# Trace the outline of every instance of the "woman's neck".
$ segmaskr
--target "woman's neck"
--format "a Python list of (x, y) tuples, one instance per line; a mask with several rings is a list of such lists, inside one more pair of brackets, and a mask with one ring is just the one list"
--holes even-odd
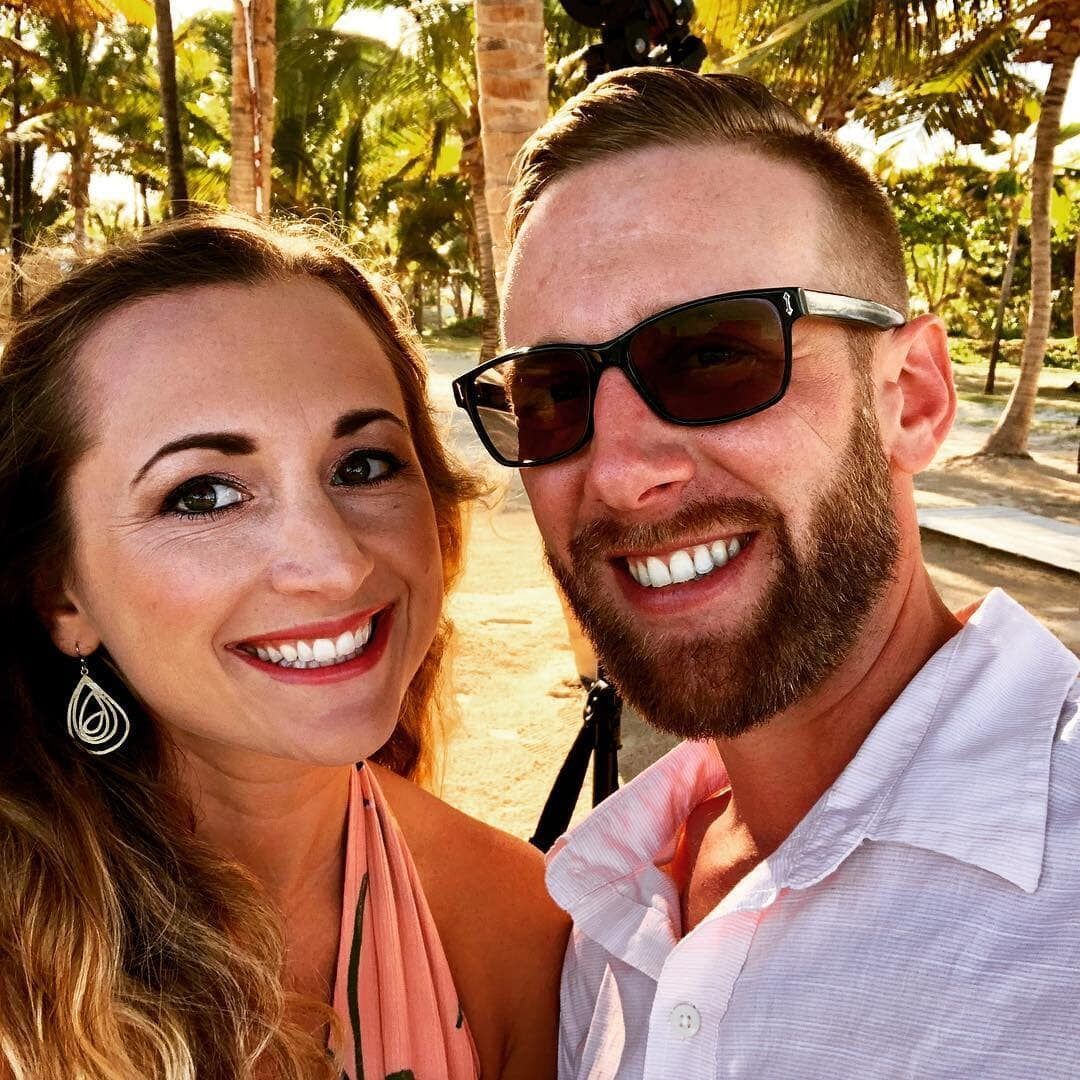
[(197, 832), (220, 852), (236, 860), (256, 876), (287, 920), (298, 903), (311, 902), (317, 896), (339, 896), (344, 870), (344, 840), (353, 765), (319, 766), (230, 749), (190, 735), (173, 733), (179, 749), (179, 776), (195, 807)]
[[(179, 750), (179, 774), (196, 810), (196, 831), (220, 853), (237, 861), (258, 879), (283, 921), (286, 947), (285, 985), (310, 1002), (331, 1003), (341, 927), (347, 817), (353, 765), (328, 767), (301, 763), (221, 747), (185, 733), (173, 735)], [(295, 1018), (313, 1031), (321, 1028), (324, 1017), (316, 1012)]]

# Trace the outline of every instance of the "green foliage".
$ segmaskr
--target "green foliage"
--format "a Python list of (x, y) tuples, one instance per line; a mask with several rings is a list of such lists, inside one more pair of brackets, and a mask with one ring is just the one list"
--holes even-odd
[[(1005, 310), (1003, 337), (1022, 338), (1030, 295), (1030, 257), (1021, 174), (1008, 168), (997, 174), (967, 162), (947, 156), (932, 165), (895, 176), (887, 186), (898, 219), (912, 291), (912, 307), (916, 312), (931, 311), (942, 316), (951, 333), (990, 340), (1005, 271), (1012, 214), (1019, 207), (1021, 226), (1011, 294)], [(1052, 246), (1052, 279), (1055, 285), (1052, 307), (1052, 334), (1063, 337), (1071, 332), (1071, 305), (1076, 225), (1065, 217), (1065, 226), (1055, 233)], [(1071, 181), (1061, 178), (1056, 193), (1061, 205), (1071, 205)]]
[(442, 332), (446, 336), (457, 339), (478, 337), (482, 333), (484, 320), (482, 316), (473, 316), (457, 320), (446, 325)]
[[(989, 361), (991, 343), (987, 340), (956, 337), (950, 337), (949, 342), (951, 360), (957, 365), (984, 364)], [(1080, 357), (1077, 350), (1077, 337), (1063, 338), (1050, 338), (1044, 362), (1046, 366), (1059, 369), (1080, 371)], [(1023, 348), (1022, 340), (1007, 340), (1002, 342), (1000, 362), (1019, 367)]]

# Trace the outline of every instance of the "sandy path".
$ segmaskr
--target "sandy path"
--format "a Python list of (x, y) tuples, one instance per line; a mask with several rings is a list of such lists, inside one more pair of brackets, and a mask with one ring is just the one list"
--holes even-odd
[(459, 630), (454, 668), (461, 718), (450, 743), (443, 795), (451, 803), (525, 839), (531, 835), (551, 782), (580, 724), (584, 694), (579, 685), (560, 605), (542, 563), (540, 542), (531, 514), (522, 510), (476, 515), (472, 526), (468, 568), (449, 608)]

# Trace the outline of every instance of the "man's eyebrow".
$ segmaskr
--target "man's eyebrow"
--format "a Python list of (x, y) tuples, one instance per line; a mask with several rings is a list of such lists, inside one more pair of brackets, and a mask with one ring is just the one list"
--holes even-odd
[(250, 437), (239, 433), (221, 432), (208, 432), (191, 434), (169, 442), (157, 450), (138, 471), (131, 483), (132, 488), (143, 478), (150, 468), (164, 457), (190, 449), (211, 449), (227, 455), (248, 455), (256, 452), (256, 442)]
[(386, 420), (395, 424), (407, 432), (408, 428), (404, 421), (391, 411), (380, 408), (352, 410), (341, 415), (334, 424), (332, 435), (336, 440), (348, 437), (370, 424), (380, 420)]

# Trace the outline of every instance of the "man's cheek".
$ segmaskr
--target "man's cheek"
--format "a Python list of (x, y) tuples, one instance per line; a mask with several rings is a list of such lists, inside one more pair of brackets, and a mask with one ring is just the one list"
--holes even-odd
[[(565, 560), (569, 546), (569, 539), (573, 531), (573, 508), (565, 488), (560, 492), (559, 484), (550, 477), (535, 475), (529, 476), (530, 470), (522, 470), (523, 482), (538, 527), (546, 547)], [(534, 474), (543, 472), (543, 468), (530, 471)]]

